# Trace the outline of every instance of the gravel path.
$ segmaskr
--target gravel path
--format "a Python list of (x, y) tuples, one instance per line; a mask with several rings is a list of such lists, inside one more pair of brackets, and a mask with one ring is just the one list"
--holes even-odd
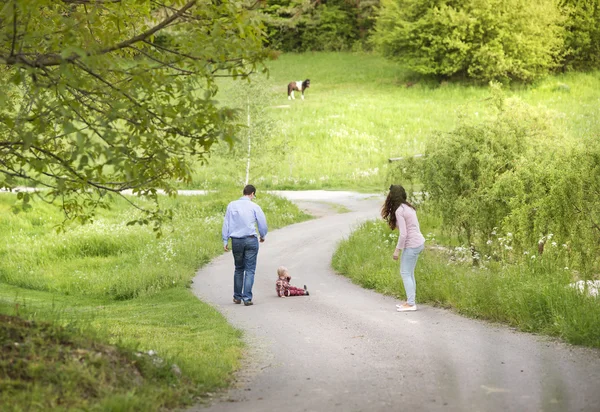
[[(248, 349), (244, 367), (237, 373), (234, 387), (208, 404), (195, 406), (189, 411), (386, 411), (600, 411), (600, 352), (559, 343), (547, 338), (516, 332), (506, 327), (464, 318), (445, 310), (419, 305), (419, 312), (399, 313), (395, 311), (396, 300), (359, 287), (333, 271), (329, 264), (337, 243), (349, 234), (358, 222), (377, 217), (382, 197), (342, 192), (279, 192), (321, 218), (286, 227), (270, 233), (260, 250), (254, 290), (254, 307), (232, 304), (233, 259), (230, 253), (221, 256), (199, 271), (194, 279), (193, 291), (200, 299), (213, 305), (235, 326), (244, 331)], [(277, 298), (274, 289), (276, 267), (283, 264), (289, 267), (293, 285), (307, 285), (311, 293), (308, 297)], [(344, 205), (353, 212), (337, 214), (331, 203)]]

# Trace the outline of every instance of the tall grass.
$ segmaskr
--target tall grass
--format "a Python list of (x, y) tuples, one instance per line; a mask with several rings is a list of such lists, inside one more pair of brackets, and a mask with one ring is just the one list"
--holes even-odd
[[(389, 169), (388, 158), (408, 156), (421, 153), (434, 131), (450, 131), (456, 126), (459, 115), (484, 120), (493, 114), (488, 105), (489, 89), (484, 86), (423, 80), (399, 66), (375, 55), (344, 53), (308, 53), (304, 54), (285, 54), (270, 64), (270, 75), (265, 85), (271, 92), (271, 115), (278, 125), (273, 135), (263, 136), (266, 141), (262, 150), (254, 153), (256, 158), (251, 170), (252, 180), (268, 188), (289, 189), (323, 188), (373, 190), (382, 188)], [(550, 77), (531, 86), (514, 86), (508, 92), (533, 105), (542, 105), (555, 111), (561, 120), (557, 123), (567, 134), (582, 140), (596, 136), (600, 131), (600, 72), (590, 73), (574, 73)], [(233, 161), (227, 155), (228, 147), (222, 144), (211, 157), (208, 167), (198, 168), (192, 186), (207, 188), (244, 181), (245, 161)], [(311, 78), (311, 86), (306, 92), (306, 100), (287, 101), (286, 86), (289, 81)], [(224, 84), (218, 97), (225, 103), (233, 102), (236, 89)]]
[[(188, 286), (197, 269), (222, 252), (220, 230), (226, 206), (229, 201), (238, 198), (241, 194), (226, 191), (193, 197), (163, 198), (163, 206), (172, 208), (175, 216), (161, 238), (157, 238), (150, 228), (126, 225), (136, 216), (125, 201), (117, 201), (112, 209), (99, 214), (94, 223), (83, 226), (74, 226), (65, 232), (58, 233), (54, 228), (62, 219), (60, 212), (52, 206), (38, 204), (28, 213), (13, 214), (9, 209), (17, 198), (10, 194), (0, 194), (0, 313), (76, 326), (97, 336), (102, 341), (121, 345), (132, 350), (155, 351), (168, 365), (177, 364), (184, 376), (170, 389), (172, 375), (165, 376), (162, 385), (167, 388), (154, 398), (153, 408), (189, 403), (199, 396), (226, 385), (241, 356), (241, 333), (229, 325), (220, 313), (191, 294)], [(265, 210), (270, 230), (309, 218), (287, 200), (261, 193), (257, 201)], [(122, 410), (143, 410), (143, 392), (133, 392)], [(75, 402), (73, 407), (88, 407), (82, 398), (80, 405), (73, 399), (62, 399), (66, 403)], [(107, 392), (106, 397), (96, 399), (96, 406), (109, 401), (111, 395)], [(28, 409), (24, 404), (12, 403), (13, 410)], [(53, 406), (48, 403), (39, 407), (43, 409)]]
[[(428, 226), (429, 219), (425, 215), (421, 222), (424, 233), (429, 233), (427, 247), (420, 257), (416, 270), (417, 292), (417, 301), (454, 309), (464, 315), (506, 323), (525, 331), (542, 333), (559, 337), (570, 343), (600, 347), (600, 303), (597, 298), (587, 296), (568, 286), (574, 275), (551, 257), (542, 256), (527, 263), (509, 265), (502, 261), (490, 262), (478, 267), (473, 267), (471, 257), (463, 255), (454, 248), (441, 247), (432, 237), (437, 228)], [(347, 239), (341, 243), (333, 258), (333, 265), (336, 270), (352, 279), (356, 284), (405, 300), (405, 292), (399, 272), (398, 262), (391, 260), (398, 234), (392, 231), (382, 222), (371, 221), (364, 224)]]

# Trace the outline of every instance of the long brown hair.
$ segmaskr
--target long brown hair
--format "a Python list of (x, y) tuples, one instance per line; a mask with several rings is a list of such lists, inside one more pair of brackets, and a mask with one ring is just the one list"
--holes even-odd
[(387, 221), (388, 225), (392, 230), (396, 229), (397, 224), (395, 212), (403, 203), (414, 209), (414, 206), (407, 201), (407, 195), (405, 190), (403, 186), (399, 185), (390, 185), (389, 192), (381, 209), (381, 215), (383, 219)]

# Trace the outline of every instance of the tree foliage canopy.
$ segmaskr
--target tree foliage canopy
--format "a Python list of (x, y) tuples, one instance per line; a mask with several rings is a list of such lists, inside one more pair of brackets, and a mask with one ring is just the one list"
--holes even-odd
[[(252, 4), (238, 0), (16, 0), (2, 2), (0, 13), (0, 76), (4, 86), (0, 90), (0, 187), (13, 188), (22, 182), (47, 187), (38, 194), (46, 201), (59, 202), (69, 219), (89, 220), (95, 207), (105, 205), (109, 196), (130, 189), (135, 193), (156, 197), (157, 187), (172, 194), (174, 181), (190, 179), (191, 160), (205, 157), (213, 143), (220, 139), (231, 140), (236, 130), (235, 111), (218, 105), (214, 98), (217, 88), (215, 78), (225, 76), (245, 78), (259, 67), (270, 52), (263, 47), (264, 33), (261, 21)], [(161, 216), (158, 210), (148, 212), (157, 223)], [(20, 196), (26, 205), (30, 196)]]
[(375, 20), (375, 10), (380, 0), (267, 0), (263, 10), (269, 31), (269, 40), (273, 46), (284, 51), (294, 51), (323, 50), (332, 51), (349, 50), (357, 45), (365, 43)]
[(564, 66), (569, 69), (600, 69), (600, 0), (561, 0), (560, 4), (568, 18), (566, 25), (566, 53)]
[(554, 0), (426, 0), (383, 0), (372, 41), (387, 57), (400, 60), (419, 73), (437, 75), (442, 77), (463, 76), (485, 81), (513, 79), (531, 81), (558, 65), (564, 41), (562, 22), (564, 18)]

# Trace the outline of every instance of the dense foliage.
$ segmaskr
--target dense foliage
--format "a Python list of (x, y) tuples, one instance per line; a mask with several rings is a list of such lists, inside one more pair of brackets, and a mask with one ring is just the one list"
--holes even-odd
[[(96, 1), (92, 0), (21, 0), (4, 3), (0, 10), (0, 77), (4, 86), (0, 90), (0, 187), (11, 188), (22, 182), (44, 186), (49, 190), (38, 193), (48, 202), (59, 202), (68, 218), (89, 219), (95, 207), (105, 205), (108, 195), (126, 190), (155, 197), (157, 187), (172, 193), (174, 182), (190, 180), (192, 160), (205, 157), (213, 143), (221, 139), (230, 140), (237, 129), (234, 110), (218, 105), (213, 99), (217, 89), (214, 78), (223, 76), (246, 77), (269, 55), (263, 46), (264, 34), (260, 17), (241, 0)], [(162, 219), (158, 210), (151, 210), (139, 222)], [(31, 197), (26, 194), (20, 197), (26, 205)]]
[(590, 275), (600, 267), (600, 146), (596, 138), (589, 141), (572, 141), (556, 132), (555, 117), (546, 110), (529, 106), (516, 98), (504, 99), (496, 85), (493, 100), (498, 111), (495, 119), (479, 123), (464, 122), (451, 133), (439, 134), (431, 140), (422, 159), (416, 159), (398, 170), (400, 178), (421, 180), (432, 212), (442, 217), (444, 228), (462, 236), (479, 256), (491, 255), (491, 245), (498, 236), (503, 238), (503, 250), (510, 251), (502, 259), (512, 259), (544, 253), (554, 253), (564, 261), (565, 266), (576, 267)]
[(489, 1), (475, 0), (460, 1), (454, 0), (323, 0), (319, 1), (299, 0), (269, 0), (263, 8), (270, 44), (281, 51), (313, 51), (366, 50), (374, 46), (386, 56), (404, 64), (422, 74), (444, 77), (466, 77), (478, 80), (514, 80), (530, 82), (556, 69), (576, 70), (600, 68), (600, 0), (493, 0)]
[(563, 0), (560, 2), (564, 12), (568, 17), (566, 25), (566, 54), (564, 62), (564, 66), (568, 69), (596, 69), (600, 68), (600, 0)]
[(334, 51), (349, 50), (353, 48), (361, 49), (366, 46), (366, 41), (375, 19), (375, 9), (379, 4), (379, 0), (336, 0), (311, 2), (306, 0), (269, 0), (264, 9), (271, 45), (283, 51), (315, 51), (319, 50)]
[(530, 81), (556, 67), (563, 49), (562, 16), (553, 0), (496, 0), (488, 1), (474, 0), (460, 1), (384, 0), (378, 21), (373, 41), (386, 57), (401, 61), (419, 73), (443, 77), (462, 76), (485, 81), (512, 79)]

